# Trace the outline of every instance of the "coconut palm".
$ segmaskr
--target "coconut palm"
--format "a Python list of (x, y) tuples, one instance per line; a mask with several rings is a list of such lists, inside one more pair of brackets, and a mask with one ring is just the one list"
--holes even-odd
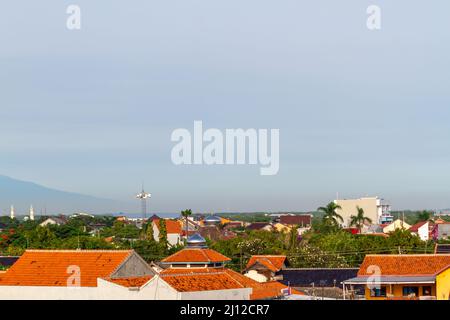
[(352, 215), (351, 217), (350, 226), (356, 226), (358, 230), (358, 231), (360, 234), (365, 223), (372, 223), (372, 220), (364, 215), (364, 210), (358, 206), (357, 207), (357, 214), (356, 216)]
[(181, 215), (185, 218), (186, 222), (185, 220), (186, 228), (186, 238), (188, 238), (188, 217), (192, 215), (192, 211), (191, 209), (187, 209), (182, 211), (181, 210)]
[(333, 202), (329, 202), (326, 207), (319, 207), (317, 210), (324, 213), (324, 217), (323, 218), (324, 222), (330, 223), (333, 225), (339, 225), (339, 221), (343, 223), (343, 218), (335, 211), (338, 209), (342, 209), (341, 206)]

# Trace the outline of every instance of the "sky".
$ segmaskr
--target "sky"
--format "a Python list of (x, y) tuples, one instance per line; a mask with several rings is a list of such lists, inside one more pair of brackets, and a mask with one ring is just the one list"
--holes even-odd
[[(2, 3), (0, 14), (0, 174), (38, 183), (52, 188), (128, 202), (120, 211), (139, 211), (139, 205), (133, 198), (143, 182), (153, 196), (149, 204), (149, 211), (168, 212), (191, 208), (195, 211), (310, 211), (334, 199), (337, 193), (343, 198), (377, 195), (389, 201), (394, 209), (450, 208), (450, 90), (450, 26), (448, 1), (324, 0), (313, 1), (285, 0), (210, 1), (202, 0), (114, 0), (28, 1), (18, 0)], [(276, 176), (261, 176), (257, 165), (234, 166), (175, 166), (171, 160), (171, 133), (178, 128), (193, 130), (194, 120), (202, 120), (204, 128), (255, 128), (280, 130), (280, 170)], [(81, 7), (81, 30), (66, 29), (67, 6), (72, 4)], [(368, 30), (366, 7), (374, 4), (381, 8), (381, 30)]]

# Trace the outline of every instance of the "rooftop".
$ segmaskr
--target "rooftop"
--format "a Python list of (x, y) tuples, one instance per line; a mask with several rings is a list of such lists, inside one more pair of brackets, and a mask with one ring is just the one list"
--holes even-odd
[[(165, 219), (167, 234), (181, 234), (182, 232), (182, 226), (180, 222), (176, 220), (173, 220)], [(159, 230), (159, 223), (160, 219), (153, 219), (153, 221)]]
[(373, 275), (370, 271), (370, 266), (378, 266), (381, 270), (381, 274), (384, 276), (425, 276), (436, 275), (450, 267), (450, 254), (405, 254), (403, 255), (366, 255), (358, 273), (358, 277), (363, 276), (369, 276)]
[[(214, 269), (216, 268), (185, 268), (181, 269), (171, 268), (161, 272), (161, 278), (177, 290), (183, 292), (237, 289), (248, 288), (252, 288), (251, 300), (270, 299), (282, 296), (281, 290), (288, 287), (278, 282), (260, 283), (234, 271), (226, 268)], [(293, 294), (301, 294), (303, 293), (293, 290)]]
[(78, 268), (82, 276), (80, 278), (80, 286), (85, 287), (97, 287), (97, 278), (103, 278), (108, 277), (134, 252), (131, 250), (85, 250), (81, 251), (77, 250), (26, 250), (24, 254), (11, 267), (0, 279), (0, 285), (29, 286), (67, 286), (71, 276), (76, 272), (75, 267)]
[(179, 263), (191, 263), (204, 264), (224, 262), (231, 261), (231, 259), (225, 256), (214, 250), (205, 248), (190, 248), (188, 247), (162, 260), (162, 263), (166, 264)]
[(248, 269), (258, 263), (264, 266), (268, 269), (273, 272), (276, 272), (281, 270), (286, 260), (286, 256), (274, 255), (255, 255), (250, 258), (250, 259), (246, 267), (246, 269)]

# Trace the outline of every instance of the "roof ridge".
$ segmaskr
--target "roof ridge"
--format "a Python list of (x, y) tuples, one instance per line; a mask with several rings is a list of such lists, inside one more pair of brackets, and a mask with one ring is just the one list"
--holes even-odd
[(216, 272), (202, 272), (194, 273), (196, 272), (186, 273), (160, 273), (161, 278), (162, 277), (177, 276), (192, 276), (205, 275), (209, 275), (224, 274), (227, 272), (223, 271), (218, 271)]
[(247, 288), (247, 286), (246, 286), (240, 282), (240, 281), (233, 277), (231, 275), (229, 272), (224, 271), (225, 274), (231, 279), (237, 283), (243, 288)]
[(206, 249), (205, 250), (201, 250), (202, 254), (204, 255), (205, 259), (207, 259), (208, 262), (212, 261), (211, 260), (209, 256), (205, 253)]

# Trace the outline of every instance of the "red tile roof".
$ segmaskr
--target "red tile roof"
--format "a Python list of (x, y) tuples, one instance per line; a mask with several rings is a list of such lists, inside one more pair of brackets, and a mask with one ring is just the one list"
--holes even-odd
[(274, 272), (280, 271), (282, 268), (286, 259), (286, 256), (272, 255), (256, 255), (251, 257), (246, 267), (246, 269), (248, 269), (257, 263), (259, 263), (263, 265), (271, 271)]
[(280, 217), (280, 223), (288, 225), (295, 225), (304, 226), (311, 225), (312, 218), (311, 215), (294, 215), (292, 216), (288, 215), (284, 215)]
[[(260, 300), (269, 299), (277, 297), (282, 296), (282, 290), (287, 288), (288, 287), (281, 283), (276, 281), (271, 281), (273, 282), (268, 282), (262, 283), (256, 288), (253, 291), (250, 298), (252, 300)], [(291, 293), (294, 294), (299, 295), (303, 295), (305, 294), (297, 290), (291, 288)]]
[(79, 267), (80, 275), (80, 285), (83, 287), (97, 287), (97, 278), (103, 278), (108, 277), (134, 252), (131, 250), (85, 250), (81, 251), (75, 250), (27, 250), (19, 259), (0, 279), (0, 285), (21, 286), (67, 286), (68, 282), (74, 274), (73, 268)]
[(154, 276), (144, 276), (140, 277), (136, 277), (118, 278), (113, 279), (111, 278), (105, 278), (104, 280), (111, 282), (124, 287), (141, 287), (145, 284), (149, 282), (153, 277)]
[(423, 222), (419, 222), (410, 227), (409, 231), (412, 232), (418, 232), (418, 229), (427, 223), (427, 221), (421, 221)]
[(224, 272), (220, 272), (193, 273), (179, 274), (169, 274), (161, 275), (162, 279), (179, 292), (207, 291), (220, 290), (235, 289), (244, 288), (242, 285)]
[(413, 255), (406, 254), (402, 255), (366, 255), (358, 273), (358, 276), (369, 276), (374, 274), (368, 272), (368, 268), (371, 266), (378, 266), (381, 270), (381, 275), (386, 276), (423, 276), (436, 275), (450, 267), (450, 255), (440, 254), (441, 255), (429, 254), (415, 254)]
[[(281, 296), (281, 290), (288, 287), (278, 282), (260, 283), (230, 269), (224, 268), (170, 268), (161, 272), (161, 278), (178, 291), (183, 292), (220, 290), (246, 288), (252, 288), (251, 300), (270, 299)], [(301, 292), (293, 290), (293, 294), (302, 294)]]
[(162, 260), (163, 263), (204, 263), (206, 264), (211, 263), (215, 263), (231, 261), (231, 259), (223, 255), (216, 251), (211, 249), (193, 248), (186, 248)]
[[(179, 222), (181, 221), (165, 219), (167, 234), (181, 234), (182, 232), (182, 224)], [(154, 219), (153, 221), (156, 225), (159, 230), (159, 223), (160, 219)]]

